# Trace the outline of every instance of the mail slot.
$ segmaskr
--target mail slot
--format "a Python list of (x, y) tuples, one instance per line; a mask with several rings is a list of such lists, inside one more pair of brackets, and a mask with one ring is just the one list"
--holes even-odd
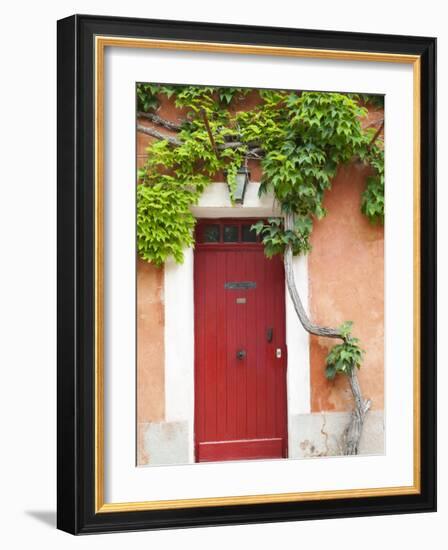
[(256, 288), (256, 282), (250, 281), (244, 281), (240, 282), (227, 282), (223, 285), (225, 289), (234, 290), (238, 290), (245, 289)]

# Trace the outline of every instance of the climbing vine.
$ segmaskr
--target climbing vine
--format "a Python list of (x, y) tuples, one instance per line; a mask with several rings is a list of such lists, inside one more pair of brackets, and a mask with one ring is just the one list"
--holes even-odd
[(351, 331), (353, 324), (350, 320), (339, 327), (343, 341), (343, 343), (333, 347), (326, 359), (326, 369), (325, 373), (328, 380), (333, 380), (338, 373), (349, 375), (351, 374), (354, 368), (360, 368), (363, 356), (365, 352), (359, 346), (359, 339), (352, 336)]
[(195, 219), (189, 208), (197, 203), (205, 188), (219, 171), (226, 170), (228, 181), (234, 186), (236, 173), (248, 151), (247, 145), (241, 142), (233, 143), (235, 119), (226, 108), (235, 94), (243, 95), (247, 92), (237, 89), (219, 89), (203, 87), (160, 87), (145, 84), (137, 87), (138, 107), (146, 114), (157, 107), (159, 94), (176, 95), (175, 105), (186, 112), (185, 119), (178, 125), (173, 124), (167, 128), (177, 131), (176, 137), (167, 136), (149, 145), (147, 163), (139, 172), (140, 184), (137, 188), (137, 231), (139, 256), (160, 266), (172, 255), (178, 263), (182, 261), (184, 248), (192, 245)]
[(261, 90), (261, 102), (251, 110), (229, 110), (229, 105), (239, 102), (250, 90), (226, 88), (140, 84), (137, 88), (138, 108), (143, 115), (157, 111), (160, 95), (175, 96), (175, 105), (186, 114), (180, 124), (173, 123), (167, 128), (176, 131), (176, 136), (159, 134), (157, 140), (149, 146), (147, 163), (139, 172), (137, 229), (139, 254), (145, 260), (161, 266), (170, 255), (181, 263), (184, 248), (192, 246), (195, 220), (189, 208), (197, 203), (205, 188), (219, 172), (225, 171), (232, 190), (237, 170), (246, 158), (259, 158), (263, 175), (259, 194), (272, 192), (284, 211), (296, 214), (296, 223), (293, 230), (285, 232), (277, 221), (270, 220), (271, 228), (257, 226), (264, 239), (267, 256), (282, 252), (289, 241), (296, 255), (309, 252), (313, 220), (322, 218), (325, 214), (323, 203), (324, 191), (330, 188), (338, 166), (355, 158), (372, 167), (362, 199), (361, 210), (372, 222), (382, 222), (384, 218), (384, 152), (380, 142), (371, 143), (375, 128), (362, 129), (361, 122), (367, 111), (357, 96), (334, 93)]
[[(225, 173), (232, 195), (237, 171), (249, 159), (258, 159), (263, 173), (258, 194), (272, 194), (283, 216), (257, 222), (253, 227), (264, 244), (266, 256), (284, 255), (286, 272), (291, 274), (290, 263), (292, 256), (309, 253), (311, 249), (310, 239), (314, 223), (325, 216), (324, 195), (330, 188), (339, 166), (355, 161), (370, 167), (360, 206), (362, 213), (373, 223), (384, 223), (384, 147), (380, 136), (383, 123), (377, 128), (363, 124), (369, 104), (381, 109), (382, 97), (338, 93), (210, 87), (139, 84), (137, 88), (137, 107), (140, 117), (151, 121), (151, 126), (138, 126), (138, 130), (156, 138), (147, 148), (148, 157), (138, 175), (137, 198), (137, 228), (138, 254), (145, 260), (161, 266), (169, 256), (182, 263), (184, 249), (194, 245), (193, 239), (195, 220), (190, 207), (197, 204), (206, 187), (221, 173)], [(333, 347), (326, 360), (326, 377), (331, 380), (339, 373), (347, 375), (356, 391), (354, 379), (364, 353), (351, 333), (352, 326), (349, 321), (337, 329), (312, 326), (304, 313), (292, 276), (289, 276), (288, 287), (303, 326), (311, 333), (342, 339), (342, 343)], [(182, 116), (181, 122), (166, 121), (156, 114), (162, 96), (173, 99)], [(243, 99), (249, 94), (256, 94), (255, 106), (247, 110)], [(368, 404), (361, 399), (364, 411)], [(352, 446), (357, 453), (357, 441)]]

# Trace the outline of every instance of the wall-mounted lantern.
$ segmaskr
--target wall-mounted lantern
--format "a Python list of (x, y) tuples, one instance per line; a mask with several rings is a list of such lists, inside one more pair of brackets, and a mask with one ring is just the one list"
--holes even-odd
[[(243, 165), (238, 170), (236, 175), (235, 190), (233, 196), (234, 202), (237, 204), (243, 204), (246, 187), (250, 180), (250, 172), (247, 167)], [(230, 192), (230, 184), (229, 187)]]

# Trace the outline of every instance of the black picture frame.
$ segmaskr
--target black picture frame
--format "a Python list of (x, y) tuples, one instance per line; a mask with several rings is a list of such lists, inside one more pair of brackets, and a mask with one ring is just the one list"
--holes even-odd
[[(436, 511), (436, 125), (436, 38), (231, 25), (79, 15), (58, 21), (58, 169), (58, 385), (57, 416), (58, 420), (57, 527), (72, 534), (238, 524)], [(421, 77), (421, 134), (420, 194), (421, 242), (420, 270), (421, 290), (420, 341), (421, 380), (420, 493), (414, 494), (345, 498), (339, 499), (150, 510), (120, 511), (97, 513), (95, 509), (95, 377), (94, 373), (95, 251), (95, 199), (94, 40), (97, 35), (235, 44), (414, 55), (420, 57)]]

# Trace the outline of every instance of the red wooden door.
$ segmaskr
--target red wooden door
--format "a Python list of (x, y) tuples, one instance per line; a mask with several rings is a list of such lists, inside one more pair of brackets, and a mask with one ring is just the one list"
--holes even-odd
[(285, 457), (287, 452), (285, 310), (283, 265), (279, 258), (266, 259), (261, 245), (250, 230), (252, 221), (210, 220), (198, 223), (195, 258), (195, 436), (197, 461), (229, 460)]

